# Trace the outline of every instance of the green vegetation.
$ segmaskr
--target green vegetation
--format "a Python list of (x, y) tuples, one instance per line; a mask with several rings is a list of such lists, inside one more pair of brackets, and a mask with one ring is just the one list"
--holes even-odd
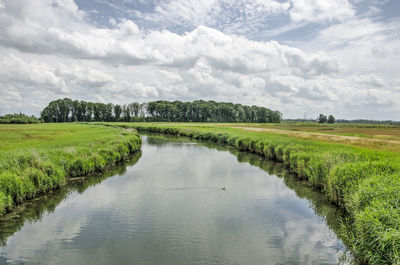
[(329, 115), (328, 118), (327, 122), (331, 124), (335, 123), (335, 119), (333, 115)]
[(319, 115), (318, 122), (321, 123), (326, 123), (327, 121), (327, 117), (323, 114), (322, 113)]
[(34, 124), (42, 122), (34, 116), (28, 116), (24, 114), (20, 113), (18, 114), (8, 114), (1, 116), (0, 117), (0, 124)]
[[(400, 125), (400, 121), (390, 120), (375, 120), (359, 119), (355, 120), (337, 119), (335, 117), (335, 123), (347, 124), (351, 126), (356, 124), (361, 125), (368, 125), (366, 124), (375, 125)], [(318, 119), (312, 120), (314, 119), (283, 119), (284, 122), (293, 123), (318, 123)]]
[[(370, 125), (324, 124), (255, 124), (166, 123), (91, 123), (79, 124), (0, 125), (0, 212), (4, 212), (23, 201), (54, 189), (64, 184), (67, 177), (73, 177), (101, 171), (117, 162), (125, 159), (140, 148), (140, 138), (132, 130), (161, 133), (215, 142), (234, 147), (238, 150), (252, 152), (269, 159), (281, 162), (301, 179), (305, 180), (324, 192), (327, 198), (347, 213), (340, 230), (341, 237), (351, 250), (356, 262), (374, 264), (400, 264), (400, 151), (396, 144), (400, 137), (398, 127), (385, 125)], [(383, 135), (390, 137), (387, 141), (390, 146), (371, 146), (369, 140), (379, 143)], [(342, 136), (350, 134), (359, 136), (363, 141), (354, 146), (355, 137)], [(337, 142), (332, 141), (332, 136), (340, 136), (344, 139)]]
[(11, 236), (22, 228), (26, 222), (35, 222), (40, 220), (46, 213), (50, 213), (54, 211), (58, 204), (62, 202), (71, 192), (83, 193), (89, 187), (97, 185), (107, 178), (115, 175), (116, 174), (123, 175), (126, 171), (127, 166), (131, 166), (135, 164), (141, 156), (141, 152), (135, 152), (132, 156), (126, 163), (121, 163), (102, 173), (88, 176), (84, 178), (76, 178), (70, 179), (64, 187), (36, 199), (27, 201), (22, 204), (15, 207), (11, 213), (1, 216), (0, 217), (0, 246), (6, 246), (7, 238)]
[(213, 124), (213, 126), (228, 127), (239, 127), (249, 131), (255, 131), (278, 134), (288, 135), (292, 137), (308, 140), (316, 140), (331, 143), (338, 143), (371, 149), (391, 151), (400, 153), (400, 126), (379, 124), (375, 125), (371, 124), (336, 124), (302, 123), (282, 122), (284, 123), (263, 123), (245, 124), (241, 123), (231, 124)]
[(335, 123), (335, 119), (333, 115), (329, 115), (329, 117), (328, 117), (321, 113), (319, 116), (318, 121), (318, 123), (327, 123), (331, 124)]
[(139, 150), (141, 142), (139, 135), (130, 130), (75, 124), (39, 124), (35, 125), (0, 125), (0, 214), (10, 210), (23, 201), (58, 188), (65, 183), (66, 178), (84, 175), (91, 173), (101, 172), (120, 161), (127, 159), (135, 152)]
[(128, 128), (135, 128), (140, 131), (162, 133), (190, 137), (196, 139), (213, 141), (234, 147), (239, 150), (253, 152), (266, 158), (282, 162), (300, 178), (306, 180), (323, 191), (332, 203), (336, 204), (347, 212), (348, 217), (342, 226), (342, 238), (349, 247), (354, 255), (355, 260), (360, 263), (381, 264), (400, 264), (400, 154), (392, 152), (379, 151), (347, 145), (300, 139), (288, 135), (284, 135), (262, 131), (253, 131), (238, 127), (221, 126), (210, 124), (172, 124), (152, 123), (148, 124), (140, 123), (120, 123), (118, 124), (103, 124), (110, 126), (118, 126)]
[(246, 122), (251, 123), (258, 122), (263, 123), (267, 122), (280, 123), (282, 114), (278, 111), (273, 111), (265, 107), (251, 106), (230, 103), (198, 100), (192, 102), (170, 101), (156, 101), (140, 104), (135, 102), (127, 105), (118, 105), (88, 102), (73, 100), (66, 98), (53, 101), (42, 111), (41, 118), (46, 122), (71, 122), (78, 121), (82, 122), (99, 121), (170, 121), (185, 122), (189, 121), (198, 122)]
[(400, 125), (400, 121), (390, 120), (371, 120), (363, 119), (351, 120), (339, 119), (335, 121), (338, 123), (356, 124), (375, 124), (392, 125)]

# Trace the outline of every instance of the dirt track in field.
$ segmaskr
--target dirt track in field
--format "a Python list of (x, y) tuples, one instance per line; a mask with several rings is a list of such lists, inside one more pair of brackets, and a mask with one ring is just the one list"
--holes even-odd
[(304, 132), (285, 130), (273, 129), (253, 127), (242, 127), (236, 126), (231, 128), (236, 128), (248, 131), (264, 132), (277, 134), (281, 134), (293, 136), (297, 138), (313, 140), (317, 140), (327, 142), (331, 142), (347, 144), (355, 145), (363, 147), (374, 147), (378, 149), (382, 149), (392, 151), (400, 152), (400, 141), (361, 137), (330, 134), (317, 133), (311, 132)]

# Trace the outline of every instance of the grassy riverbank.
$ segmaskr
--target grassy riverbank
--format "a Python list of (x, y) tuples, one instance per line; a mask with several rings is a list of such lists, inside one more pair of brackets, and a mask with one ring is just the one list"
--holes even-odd
[(201, 140), (208, 140), (232, 146), (239, 150), (252, 152), (273, 160), (282, 162), (300, 178), (305, 179), (323, 191), (330, 200), (347, 211), (348, 219), (344, 221), (341, 236), (356, 257), (357, 262), (375, 264), (400, 264), (400, 157), (399, 150), (393, 150), (389, 147), (386, 152), (379, 148), (371, 147), (368, 142), (365, 146), (348, 143), (346, 137), (343, 142), (330, 141), (325, 138), (303, 138), (284, 133), (250, 129), (246, 125), (239, 126), (212, 124), (174, 123), (118, 123), (107, 125), (131, 128), (135, 128), (140, 131), (163, 133), (190, 137)]
[(134, 130), (130, 130), (90, 125), (72, 124), (34, 124), (30, 125), (0, 125), (0, 214), (4, 213), (23, 201), (58, 188), (65, 183), (66, 178), (79, 176), (103, 171), (109, 167), (127, 158), (140, 149), (141, 140)]
[(128, 166), (133, 166), (138, 161), (141, 156), (141, 152), (136, 152), (125, 162), (117, 165), (102, 173), (89, 175), (85, 177), (72, 178), (67, 181), (65, 186), (60, 189), (50, 192), (46, 196), (42, 196), (26, 201), (20, 205), (14, 207), (13, 211), (0, 217), (0, 247), (5, 247), (7, 244), (7, 239), (18, 231), (20, 231), (26, 222), (36, 222), (42, 219), (45, 214), (52, 213), (61, 202), (66, 199), (68, 195), (74, 192), (83, 193), (88, 188), (96, 185), (108, 178), (117, 174), (122, 175), (125, 173)]

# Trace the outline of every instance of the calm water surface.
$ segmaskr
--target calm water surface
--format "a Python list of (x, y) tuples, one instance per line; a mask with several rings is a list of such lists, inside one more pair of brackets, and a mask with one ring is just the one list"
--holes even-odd
[(143, 137), (142, 154), (106, 175), (77, 180), (61, 191), (25, 204), (16, 211), (0, 218), (0, 264), (337, 264), (344, 247), (333, 231), (337, 228), (338, 212), (318, 193), (286, 172), (281, 165), (266, 161), (257, 156), (215, 146), (189, 142), (182, 139), (148, 135)]

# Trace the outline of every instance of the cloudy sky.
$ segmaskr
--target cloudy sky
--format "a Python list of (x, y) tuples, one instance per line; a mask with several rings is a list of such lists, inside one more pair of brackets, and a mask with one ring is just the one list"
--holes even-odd
[(263, 106), (280, 110), (286, 118), (316, 117), (318, 113), (332, 114), (338, 118), (400, 119), (400, 1), (394, 0), (109, 0), (0, 0), (0, 114), (19, 112), (38, 115), (50, 100), (67, 97), (82, 100), (123, 104), (135, 101), (142, 102), (159, 99), (190, 101), (197, 99), (208, 99)]

